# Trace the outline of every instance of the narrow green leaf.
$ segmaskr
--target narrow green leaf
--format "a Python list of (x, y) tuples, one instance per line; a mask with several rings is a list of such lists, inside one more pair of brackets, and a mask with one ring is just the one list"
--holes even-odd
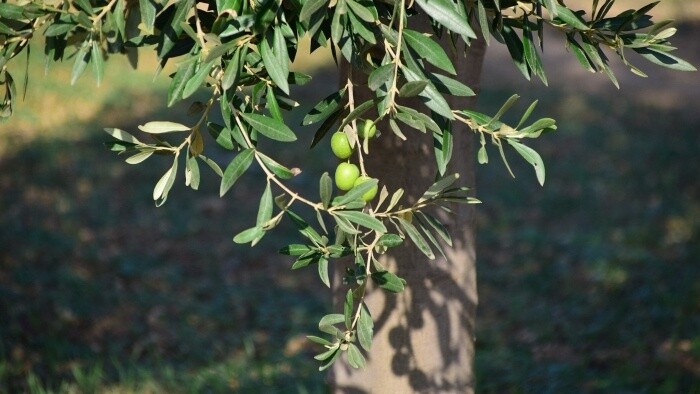
[(303, 5), (300, 11), (299, 16), (299, 21), (304, 24), (308, 25), (312, 14), (328, 5), (328, 0), (306, 0)]
[(267, 91), (266, 95), (267, 107), (270, 113), (275, 120), (282, 122), (284, 121), (282, 113), (272, 87), (268, 85)]
[(575, 13), (567, 7), (559, 4), (555, 4), (556, 14), (556, 18), (562, 21), (571, 27), (576, 29), (586, 31), (591, 29), (586, 25), (579, 15)]
[(382, 233), (386, 233), (387, 229), (381, 221), (370, 215), (359, 211), (335, 211), (334, 213), (345, 218), (351, 222), (355, 223), (366, 228)]
[(400, 245), (403, 243), (403, 239), (398, 235), (397, 234), (387, 233), (388, 234), (383, 234), (380, 238), (378, 242), (378, 245), (388, 248), (395, 247)]
[(348, 289), (345, 299), (344, 304), (344, 315), (346, 328), (350, 328), (352, 324), (353, 316), (353, 294), (352, 289)]
[(338, 109), (346, 91), (344, 87), (342, 90), (333, 93), (316, 104), (303, 119), (302, 125), (309, 125), (326, 119), (330, 116)]
[(455, 96), (459, 96), (463, 97), (474, 96), (475, 92), (470, 88), (466, 85), (454, 79), (440, 74), (432, 73), (428, 73), (428, 77), (435, 86), (438, 91), (443, 94), (447, 94)]
[(186, 174), (189, 174), (187, 185), (188, 185), (194, 190), (198, 190), (201, 178), (198, 161), (196, 157), (189, 157), (186, 162), (187, 170)]
[(196, 62), (191, 61), (187, 61), (178, 65), (178, 69), (170, 84), (168, 92), (168, 108), (181, 99), (183, 91), (187, 82), (191, 78), (195, 71), (196, 67)]
[(92, 43), (91, 57), (91, 61), (93, 65), (93, 71), (97, 82), (97, 86), (99, 87), (103, 78), (104, 74), (105, 65), (103, 56), (102, 49), (95, 39)]
[(261, 227), (272, 218), (273, 208), (273, 199), (271, 189), (269, 181), (260, 199), (259, 208), (256, 220), (256, 225)]
[(178, 162), (176, 156), (171, 167), (159, 180), (155, 186), (153, 192), (153, 198), (156, 202), (156, 205), (159, 206), (163, 204), (167, 199), (168, 194), (172, 187), (177, 174)]
[(290, 217), (301, 234), (315, 243), (319, 245), (323, 244), (324, 242), (320, 234), (298, 215), (290, 210), (286, 210), (286, 214)]
[(347, 356), (348, 362), (353, 368), (360, 369), (366, 367), (366, 361), (364, 357), (361, 353), (358, 347), (352, 343), (348, 344)]
[(211, 69), (216, 59), (208, 62), (199, 66), (199, 68), (190, 79), (186, 82), (182, 92), (182, 99), (186, 99), (196, 92), (203, 84)]
[(397, 218), (401, 226), (409, 237), (420, 251), (426, 255), (431, 260), (435, 258), (434, 254), (424, 238), (412, 224), (406, 220), (402, 218)]
[[(428, 84), (420, 94), (420, 96), (424, 98), (424, 104), (438, 114), (450, 120), (454, 119), (454, 116), (449, 105), (443, 97), (432, 84)], [(406, 67), (402, 67), (402, 72), (408, 81), (416, 81), (423, 80), (418, 74)]]
[(352, 12), (359, 18), (367, 22), (372, 23), (376, 21), (376, 17), (370, 10), (370, 9), (364, 6), (353, 0), (345, 0), (345, 2), (349, 7)]
[(332, 197), (333, 188), (332, 184), (333, 182), (331, 178), (328, 173), (329, 172), (324, 172), (320, 179), (320, 197), (324, 208), (328, 208)]
[(198, 158), (206, 163), (219, 177), (223, 177), (223, 172), (217, 163), (209, 158), (201, 154), (196, 157)]
[(258, 114), (239, 112), (240, 116), (254, 129), (270, 139), (286, 142), (295, 141), (297, 138), (291, 129), (281, 122), (266, 116)]
[(296, 175), (299, 171), (294, 171), (288, 168), (277, 162), (271, 158), (259, 152), (257, 154), (263, 162), (265, 166), (277, 176), (282, 179), (290, 179)]
[(427, 199), (431, 198), (440, 193), (453, 184), (459, 178), (459, 174), (455, 173), (447, 176), (445, 176), (433, 183), (426, 191), (420, 199)]
[(308, 339), (313, 342), (319, 344), (323, 346), (327, 346), (329, 347), (333, 345), (333, 343), (323, 338), (316, 336), (308, 335), (307, 338)]
[(416, 31), (407, 29), (403, 29), (403, 35), (406, 42), (415, 52), (419, 56), (435, 66), (454, 75), (456, 72), (452, 63), (444, 50), (434, 39)]
[(422, 92), (426, 87), (429, 81), (421, 80), (416, 81), (412, 81), (408, 82), (401, 87), (399, 91), (399, 96), (404, 97), (412, 97), (416, 96)]
[(254, 158), (255, 153), (253, 149), (245, 149), (238, 154), (229, 164), (224, 172), (220, 186), (220, 196), (223, 196), (233, 185), (242, 174), (248, 169)]
[(430, 225), (435, 231), (444, 241), (448, 246), (452, 246), (452, 240), (448, 230), (444, 226), (440, 221), (431, 215), (424, 212), (417, 212), (417, 215)]
[(71, 85), (74, 85), (75, 83), (85, 70), (90, 58), (91, 47), (90, 42), (86, 40), (82, 44), (75, 57), (75, 60), (73, 64), (71, 76)]
[(153, 150), (149, 150), (147, 151), (142, 151), (131, 156), (125, 160), (126, 163), (131, 164), (138, 164), (144, 161), (150, 157), (154, 152)]
[(476, 38), (476, 35), (469, 25), (469, 20), (461, 17), (453, 2), (449, 0), (415, 0), (415, 3), (419, 6), (433, 19), (448, 29), (459, 35), (463, 35), (472, 38)]
[(381, 66), (373, 70), (370, 74), (368, 78), (368, 86), (371, 90), (376, 91), (379, 87), (383, 85), (393, 76), (394, 70), (394, 63), (390, 63)]
[(234, 243), (242, 244), (251, 242), (265, 234), (265, 231), (261, 227), (257, 226), (245, 230), (237, 234), (233, 239)]
[(329, 289), (330, 287), (330, 281), (328, 267), (328, 261), (329, 260), (324, 257), (320, 257), (318, 261), (318, 273), (321, 280)]
[(551, 118), (541, 118), (536, 121), (529, 126), (524, 128), (519, 131), (524, 134), (529, 134), (534, 133), (540, 131), (544, 129), (556, 129), (556, 121)]
[(333, 218), (338, 226), (340, 230), (349, 235), (360, 234), (361, 232), (355, 228), (353, 226), (347, 219), (342, 216), (338, 215), (333, 215)]
[(334, 200), (332, 204), (334, 206), (341, 206), (360, 199), (362, 195), (377, 185), (377, 179), (370, 179), (355, 186), (344, 195)]
[(152, 134), (160, 134), (164, 133), (177, 132), (189, 131), (192, 129), (185, 125), (178, 123), (167, 121), (152, 121), (142, 125), (137, 126), (141, 131)]
[(154, 34), (154, 27), (156, 16), (156, 7), (155, 3), (151, 0), (139, 0), (139, 7), (141, 19), (141, 25), (138, 26), (144, 33), (150, 35)]
[(530, 105), (521, 117), (518, 123), (515, 127), (515, 129), (518, 129), (521, 125), (525, 123), (535, 108), (538, 103), (538, 100), (534, 100)]
[(360, 315), (358, 320), (357, 329), (357, 336), (360, 344), (366, 351), (370, 351), (372, 343), (374, 323), (368, 308), (367, 308), (366, 304), (362, 303)]
[(141, 144), (141, 142), (135, 137), (129, 133), (123, 130), (116, 128), (104, 128), (104, 131), (111, 136), (119, 140), (135, 144)]
[(225, 91), (229, 89), (234, 85), (238, 79), (240, 75), (241, 67), (241, 59), (244, 49), (240, 49), (235, 51), (233, 56), (227, 64), (223, 75), (221, 81), (222, 87)]
[(404, 285), (405, 281), (394, 274), (388, 271), (378, 271), (372, 273), (371, 277), (374, 282), (382, 288), (386, 290), (394, 293), (398, 293), (403, 291), (405, 287)]
[(540, 185), (544, 185), (545, 179), (545, 169), (544, 164), (539, 154), (533, 149), (523, 144), (511, 139), (507, 139), (508, 143), (529, 163), (534, 167), (538, 181)]
[(287, 94), (289, 94), (288, 74), (289, 74), (288, 65), (289, 58), (284, 59), (278, 58), (274, 52), (268, 38), (262, 40), (260, 47), (260, 54), (265, 68), (273, 82), (283, 91)]
[(282, 248), (279, 252), (281, 254), (295, 256), (300, 256), (306, 253), (311, 251), (311, 250), (308, 245), (298, 244), (291, 244)]
[(693, 65), (682, 59), (671, 54), (649, 48), (633, 48), (633, 50), (652, 63), (678, 71), (698, 71)]

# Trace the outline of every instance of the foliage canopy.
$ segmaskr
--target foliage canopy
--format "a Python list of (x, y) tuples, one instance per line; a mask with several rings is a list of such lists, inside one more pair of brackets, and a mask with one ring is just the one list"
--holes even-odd
[[(604, 73), (617, 86), (606, 52), (614, 52), (633, 73), (645, 76), (627, 57), (632, 52), (655, 64), (681, 71), (695, 71), (693, 66), (672, 54), (675, 49), (668, 40), (676, 32), (669, 21), (654, 22), (649, 13), (656, 3), (611, 16), (614, 0), (593, 0), (589, 12), (573, 9), (558, 0), (413, 0), (212, 0), (65, 0), (0, 2), (0, 89), (5, 90), (0, 109), (2, 120), (10, 118), (18, 99), (16, 80), (9, 67), (12, 58), (29, 51), (33, 36), (43, 35), (47, 69), (53, 61), (71, 60), (73, 84), (90, 66), (99, 86), (107, 59), (125, 53), (136, 65), (139, 48), (152, 48), (159, 57), (159, 73), (168, 62), (177, 63), (167, 94), (168, 106), (189, 98), (203, 86), (211, 96), (204, 102), (192, 101), (189, 113), (199, 118), (191, 125), (155, 120), (139, 126), (140, 135), (116, 128), (104, 129), (113, 138), (108, 147), (136, 165), (156, 155), (169, 157), (173, 164), (156, 183), (152, 193), (157, 205), (163, 204), (179, 175), (183, 173), (186, 185), (198, 190), (202, 163), (221, 177), (220, 196), (224, 196), (255, 162), (266, 175), (255, 225), (233, 237), (234, 242), (256, 244), (285, 217), (297, 226), (304, 242), (283, 246), (281, 253), (294, 257), (292, 270), (315, 265), (321, 280), (330, 287), (329, 263), (337, 258), (353, 256), (343, 279), (347, 289), (343, 311), (323, 317), (318, 326), (324, 336), (308, 336), (325, 349), (315, 357), (325, 370), (344, 352), (350, 365), (359, 368), (366, 363), (361, 349), (371, 351), (374, 321), (363, 299), (370, 283), (390, 292), (401, 292), (407, 283), (381, 265), (377, 257), (408, 239), (430, 260), (453, 242), (434, 209), (450, 212), (450, 203), (478, 203), (458, 181), (459, 175), (446, 173), (453, 153), (453, 122), (465, 123), (479, 138), (478, 162), (488, 163), (487, 145), (493, 145), (510, 171), (504, 151), (509, 146), (533, 167), (539, 184), (545, 184), (545, 166), (539, 154), (523, 142), (556, 129), (555, 121), (547, 117), (530, 121), (536, 100), (511, 124), (502, 119), (519, 97), (512, 95), (495, 115), (489, 115), (465, 108), (452, 108), (444, 96), (474, 96), (474, 91), (458, 79), (451, 57), (460, 56), (477, 36), (506, 45), (516, 69), (527, 79), (536, 78), (548, 83), (540, 53), (544, 47), (544, 28), (550, 28), (562, 36), (569, 50), (587, 71)], [(328, 133), (345, 132), (362, 176), (367, 176), (363, 159), (370, 153), (371, 139), (357, 126), (371, 122), (389, 126), (387, 130), (402, 139), (411, 138), (410, 128), (433, 136), (436, 168), (435, 181), (415, 203), (407, 203), (402, 191), (381, 187), (376, 202), (366, 197), (382, 180), (364, 178), (343, 195), (336, 192), (328, 172), (320, 175), (318, 200), (306, 198), (293, 191), (286, 181), (300, 173), (280, 163), (259, 148), (261, 138), (289, 143), (297, 141), (296, 133), (284, 121), (283, 112), (297, 107), (289, 86), (306, 84), (312, 77), (289, 69), (303, 36), (311, 37), (312, 49), (330, 47), (336, 61), (345, 61), (368, 76), (366, 84), (349, 77), (340, 88), (317, 104), (303, 119), (303, 125), (318, 125), (311, 146), (318, 144)], [(222, 166), (208, 155), (217, 146), (230, 152), (231, 160)], [(354, 101), (354, 89), (369, 88), (375, 95), (365, 102)], [(433, 31), (420, 31), (419, 15), (428, 15)], [(310, 219), (298, 214), (297, 205), (309, 206), (316, 215)], [(425, 108), (405, 106), (404, 98), (418, 97)]]

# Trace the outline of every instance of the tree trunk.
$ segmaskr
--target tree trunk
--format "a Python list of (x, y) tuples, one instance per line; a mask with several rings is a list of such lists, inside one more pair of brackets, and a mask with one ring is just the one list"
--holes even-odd
[[(447, 258), (430, 261), (407, 240), (401, 248), (392, 249), (381, 263), (407, 281), (406, 291), (394, 295), (375, 287), (369, 290), (366, 302), (375, 321), (375, 335), (367, 366), (361, 370), (352, 369), (346, 362), (335, 362), (329, 378), (333, 392), (340, 393), (402, 394), (407, 393), (470, 393), (474, 391), (473, 359), (474, 355), (474, 317), (477, 303), (474, 236), (475, 226), (473, 205), (461, 204), (455, 207), (455, 214), (442, 218), (453, 237), (453, 248), (445, 248)], [(368, 174), (377, 178), (391, 191), (404, 187), (411, 203), (419, 197), (434, 180), (436, 172), (431, 135), (405, 129), (408, 140), (402, 141), (394, 136), (387, 124), (378, 126), (383, 136), (372, 141), (366, 162)], [(474, 172), (473, 133), (460, 123), (454, 123), (454, 153), (449, 173), (461, 173), (460, 184), (474, 188)], [(452, 55), (452, 60), (458, 73), (458, 79), (474, 89), (478, 88), (485, 48), (483, 40), (473, 42), (465, 57), (462, 53)], [(475, 98), (459, 98), (446, 96), (452, 108), (469, 108), (475, 104)], [(356, 89), (355, 102), (361, 102), (372, 95), (370, 91)], [(347, 78), (348, 72), (346, 63), (340, 75)], [(336, 298), (336, 305), (342, 309), (342, 296)], [(353, 73), (353, 78), (366, 78), (358, 71)], [(417, 108), (425, 108), (414, 101), (409, 104)], [(335, 283), (343, 288), (337, 273)], [(345, 288), (335, 294), (344, 294)]]

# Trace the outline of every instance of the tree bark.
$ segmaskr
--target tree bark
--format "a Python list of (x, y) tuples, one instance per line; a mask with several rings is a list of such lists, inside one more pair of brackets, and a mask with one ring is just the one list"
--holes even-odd
[[(382, 263), (407, 281), (406, 290), (399, 294), (392, 294), (377, 288), (372, 288), (365, 300), (375, 321), (375, 335), (367, 366), (361, 370), (352, 369), (346, 362), (336, 362), (329, 376), (331, 387), (335, 393), (391, 393), (472, 393), (474, 389), (474, 324), (477, 301), (475, 261), (475, 225), (473, 205), (459, 204), (452, 215), (442, 218), (453, 237), (453, 248), (445, 248), (447, 258), (430, 261), (407, 240), (402, 247), (390, 250), (389, 254), (384, 256)], [(392, 191), (403, 187), (411, 203), (417, 199), (435, 179), (436, 169), (431, 135), (406, 128), (407, 141), (402, 141), (393, 135), (388, 124), (378, 126), (383, 135), (371, 141), (370, 153), (365, 162), (369, 175), (376, 177)], [(460, 172), (460, 183), (474, 189), (474, 170), (473, 133), (461, 123), (453, 123), (454, 153), (448, 173)], [(466, 54), (453, 54), (452, 60), (458, 73), (457, 79), (477, 90), (486, 46), (482, 39), (469, 46)], [(464, 109), (475, 106), (475, 98), (461, 98), (446, 96), (452, 108)], [(373, 94), (367, 90), (356, 89), (355, 102), (361, 102)], [(346, 289), (339, 289), (335, 304), (342, 309), (342, 295)], [(348, 65), (344, 64), (341, 70), (342, 80), (348, 76)], [(352, 70), (352, 78), (359, 80), (364, 77), (361, 72)], [(340, 274), (336, 273), (335, 284), (341, 287)], [(415, 101), (409, 104), (415, 108), (425, 108)]]

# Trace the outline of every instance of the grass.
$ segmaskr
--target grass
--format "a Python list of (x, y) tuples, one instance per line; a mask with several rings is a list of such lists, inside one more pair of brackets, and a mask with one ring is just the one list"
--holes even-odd
[[(117, 126), (132, 130), (147, 119), (174, 118), (184, 120), (185, 107), (163, 108), (165, 80), (157, 80), (153, 90), (149, 72), (127, 73), (125, 63), (112, 64), (108, 78), (97, 92), (86, 74), (73, 89), (49, 79), (36, 79), (15, 118), (0, 131), (0, 392), (285, 392), (312, 393), (328, 391), (303, 335), (312, 332), (319, 317), (327, 311), (326, 292), (311, 272), (290, 272), (288, 260), (273, 253), (293, 232), (280, 229), (254, 249), (231, 244), (232, 235), (252, 224), (260, 186), (249, 176), (222, 200), (215, 197), (218, 187), (214, 177), (204, 177), (199, 193), (177, 186), (166, 205), (156, 209), (150, 200), (151, 190), (168, 163), (150, 158), (148, 164), (132, 168), (103, 148), (102, 126)], [(696, 166), (700, 120), (692, 104), (680, 102), (670, 108), (650, 107), (640, 101), (581, 96), (554, 88), (525, 91), (526, 96), (542, 98), (538, 114), (560, 118), (560, 130), (535, 143), (547, 164), (547, 185), (540, 189), (531, 170), (513, 156), (510, 160), (518, 177), (513, 181), (492, 153), (492, 163), (478, 168), (479, 224), (479, 306), (476, 366), (479, 392), (609, 392), (700, 393), (700, 189)], [(283, 162), (303, 166), (311, 176), (299, 175), (296, 187), (315, 191), (315, 176), (333, 163), (328, 152), (307, 165), (301, 161), (307, 151), (279, 151)], [(333, 75), (323, 72), (317, 84), (298, 92), (312, 103), (336, 83)], [(511, 90), (484, 90), (480, 106), (492, 112)], [(31, 75), (43, 72), (34, 61)], [(65, 69), (53, 71), (60, 78)]]

